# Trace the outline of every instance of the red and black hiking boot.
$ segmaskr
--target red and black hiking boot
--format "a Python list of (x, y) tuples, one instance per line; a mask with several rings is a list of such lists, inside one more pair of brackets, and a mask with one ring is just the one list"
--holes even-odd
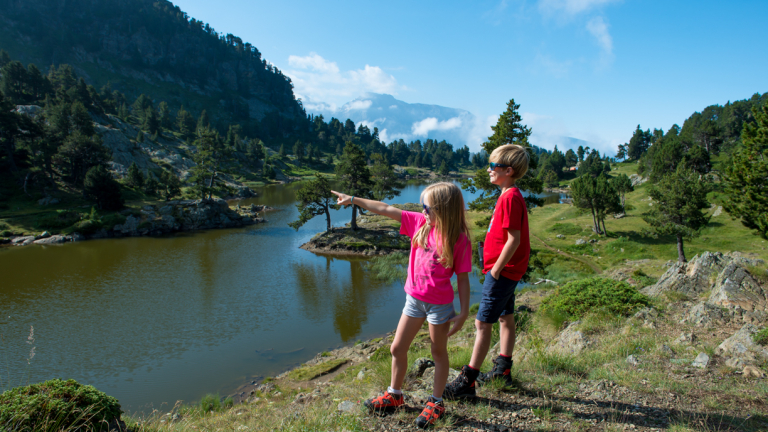
[(458, 377), (457, 377), (445, 387), (443, 394), (443, 399), (453, 400), (463, 398), (471, 398), (476, 396), (475, 380), (476, 380), (480, 372), (465, 365), (462, 369)]
[(370, 410), (370, 411), (380, 413), (393, 411), (404, 404), (404, 398), (402, 394), (397, 395), (385, 391), (384, 395), (364, 401), (364, 406)]
[(477, 380), (480, 385), (483, 385), (493, 380), (497, 380), (505, 386), (511, 386), (513, 383), (511, 375), (511, 370), (513, 363), (512, 359), (509, 357), (504, 357), (500, 355), (495, 359), (493, 360), (494, 366), (492, 370), (487, 373), (482, 373), (479, 375)]
[(436, 402), (434, 398), (430, 396), (422, 412), (416, 420), (415, 422), (418, 427), (425, 429), (434, 424), (436, 420), (442, 417), (445, 412), (445, 408), (442, 401)]

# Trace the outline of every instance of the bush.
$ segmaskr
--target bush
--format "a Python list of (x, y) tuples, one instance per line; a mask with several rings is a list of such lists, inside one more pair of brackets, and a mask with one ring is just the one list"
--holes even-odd
[(226, 398), (222, 403), (221, 399), (218, 395), (208, 394), (201, 399), (200, 405), (202, 412), (218, 412), (232, 407), (234, 403), (233, 399), (230, 397)]
[(101, 228), (102, 226), (100, 222), (91, 220), (83, 220), (76, 223), (73, 227), (73, 232), (77, 232), (84, 235), (89, 235), (93, 234)]
[(556, 223), (548, 229), (548, 231), (564, 235), (578, 235), (583, 231), (581, 227), (571, 223)]
[(768, 345), (768, 327), (766, 327), (754, 334), (753, 335), (753, 339), (755, 343), (759, 345), (766, 346)]
[(0, 395), (0, 430), (7, 430), (28, 432), (35, 431), (83, 430), (96, 431), (107, 431), (109, 423), (119, 422), (122, 411), (117, 399), (111, 397), (89, 385), (82, 385), (73, 380), (64, 381), (56, 379), (37, 384), (12, 389)]
[(557, 288), (554, 293), (543, 300), (541, 308), (542, 312), (552, 312), (565, 315), (572, 319), (579, 319), (589, 312), (603, 310), (613, 315), (620, 315), (627, 316), (633, 311), (648, 304), (648, 298), (637, 291), (637, 289), (624, 282), (601, 278), (589, 278), (570, 282)]
[(80, 218), (78, 213), (74, 212), (61, 211), (59, 212), (46, 214), (37, 218), (35, 222), (36, 229), (60, 229), (68, 227), (77, 222)]

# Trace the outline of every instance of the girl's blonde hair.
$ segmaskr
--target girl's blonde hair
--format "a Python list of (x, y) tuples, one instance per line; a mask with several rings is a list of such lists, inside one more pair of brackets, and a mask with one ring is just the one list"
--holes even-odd
[[(454, 247), (463, 232), (469, 242), (470, 236), (469, 230), (466, 222), (464, 201), (460, 189), (452, 183), (440, 182), (428, 186), (421, 194), (420, 200), (423, 204), (426, 198), (429, 202), (429, 214), (436, 231), (436, 242), (435, 246), (439, 251), (439, 261), (445, 268), (452, 268), (454, 264)], [(425, 223), (413, 237), (412, 242), (419, 247), (426, 249), (430, 230), (430, 226)]]

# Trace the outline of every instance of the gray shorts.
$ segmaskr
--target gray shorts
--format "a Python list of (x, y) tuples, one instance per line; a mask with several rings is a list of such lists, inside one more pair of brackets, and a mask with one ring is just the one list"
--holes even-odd
[(437, 325), (444, 324), (449, 320), (456, 316), (456, 314), (452, 303), (445, 304), (441, 305), (428, 303), (417, 299), (406, 293), (406, 302), (403, 311), (404, 315), (415, 318), (427, 318), (427, 320), (430, 324)]

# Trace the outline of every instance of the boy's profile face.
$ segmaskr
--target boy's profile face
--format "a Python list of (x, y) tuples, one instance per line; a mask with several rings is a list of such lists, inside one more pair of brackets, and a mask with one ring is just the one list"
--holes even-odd
[(487, 169), (489, 176), (490, 183), (497, 185), (502, 185), (506, 183), (514, 174), (514, 170), (510, 167), (503, 167), (497, 166), (492, 169), (490, 165)]

